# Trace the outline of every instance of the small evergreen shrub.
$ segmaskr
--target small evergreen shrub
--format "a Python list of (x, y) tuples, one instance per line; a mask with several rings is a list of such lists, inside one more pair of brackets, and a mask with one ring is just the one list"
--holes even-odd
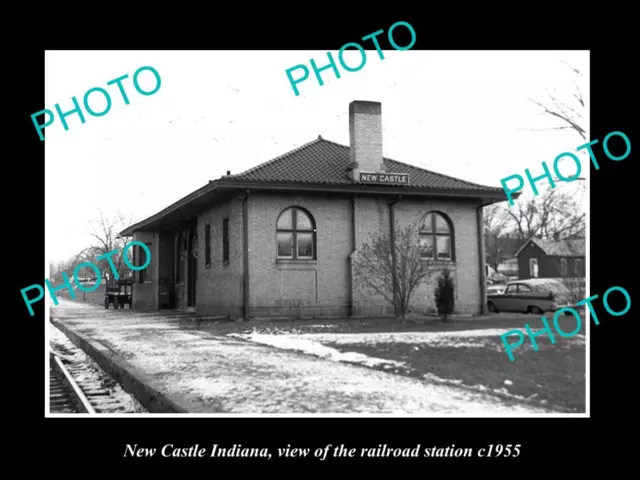
[(449, 315), (453, 313), (454, 309), (454, 302), (455, 298), (454, 293), (454, 284), (453, 279), (450, 274), (449, 270), (445, 269), (438, 278), (435, 293), (435, 299), (437, 308), (440, 315), (443, 315), (443, 321), (446, 322)]

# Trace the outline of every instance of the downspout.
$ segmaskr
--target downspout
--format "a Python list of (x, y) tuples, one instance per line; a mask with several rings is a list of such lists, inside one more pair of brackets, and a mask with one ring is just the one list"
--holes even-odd
[(172, 260), (171, 264), (172, 268), (172, 272), (169, 293), (169, 309), (175, 309), (176, 305), (176, 269), (178, 268), (177, 261), (177, 254), (179, 246), (177, 241), (178, 239), (177, 232), (178, 230), (174, 227), (170, 229), (172, 240), (172, 249), (171, 247)]
[(242, 203), (243, 211), (243, 266), (244, 270), (243, 279), (243, 316), (245, 321), (249, 320), (250, 313), (249, 308), (249, 251), (248, 244), (249, 246), (248, 235), (248, 199), (251, 191), (248, 188), (242, 198), (243, 204)]
[(353, 256), (356, 249), (356, 205), (355, 194), (353, 194), (350, 199), (351, 203), (351, 253), (349, 257), (349, 318), (353, 317), (354, 313), (354, 296), (353, 292), (354, 284)]
[(394, 311), (394, 315), (397, 317), (398, 312), (395, 303), (396, 298), (397, 284), (396, 271), (397, 263), (395, 245), (395, 211), (394, 206), (402, 199), (402, 195), (397, 195), (395, 199), (387, 203), (389, 207), (390, 231), (390, 245), (392, 261), (392, 277), (393, 287)]
[(486, 285), (485, 264), (486, 266), (485, 257), (484, 232), (483, 217), (483, 208), (496, 202), (491, 200), (490, 202), (481, 204), (476, 208), (477, 230), (479, 253), (479, 262), (480, 272), (479, 277), (481, 298), (480, 301), (480, 307), (479, 311), (481, 315), (485, 314), (486, 301)]

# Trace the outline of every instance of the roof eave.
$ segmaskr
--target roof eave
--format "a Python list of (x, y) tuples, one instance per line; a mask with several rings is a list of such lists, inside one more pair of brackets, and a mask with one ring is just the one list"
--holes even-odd
[[(445, 197), (475, 199), (481, 199), (495, 203), (507, 200), (503, 190), (499, 189), (492, 191), (453, 189), (438, 189), (419, 187), (403, 186), (391, 187), (387, 185), (377, 187), (369, 185), (353, 184), (338, 185), (322, 184), (294, 183), (244, 181), (231, 181), (227, 179), (212, 181), (203, 187), (195, 191), (154, 215), (143, 220), (123, 230), (120, 235), (124, 237), (131, 237), (137, 231), (144, 230), (145, 226), (157, 221), (180, 208), (185, 207), (198, 198), (218, 188), (241, 189), (307, 191), (331, 192), (340, 193), (384, 194), (435, 195)], [(520, 192), (512, 196), (516, 199)]]
[(208, 184), (201, 188), (184, 197), (168, 207), (154, 215), (143, 220), (127, 228), (120, 232), (120, 236), (127, 237), (133, 236), (133, 233), (144, 229), (144, 227), (156, 221), (160, 220), (164, 217), (180, 208), (187, 206), (196, 199), (215, 190), (218, 186), (216, 182), (209, 182)]
[(356, 193), (389, 194), (433, 195), (469, 198), (474, 199), (494, 199), (498, 201), (506, 201), (507, 199), (502, 189), (488, 190), (444, 189), (408, 186), (373, 185), (355, 184), (328, 184), (294, 183), (238, 180), (239, 181), (225, 180), (217, 182), (219, 187), (250, 189), (269, 190), (316, 191), (342, 193)]
[[(513, 256), (518, 257), (520, 253), (528, 244), (534, 240), (534, 238), (530, 238), (525, 242), (515, 254), (515, 255)], [(538, 248), (539, 248), (546, 254), (542, 248), (538, 245), (537, 244)]]

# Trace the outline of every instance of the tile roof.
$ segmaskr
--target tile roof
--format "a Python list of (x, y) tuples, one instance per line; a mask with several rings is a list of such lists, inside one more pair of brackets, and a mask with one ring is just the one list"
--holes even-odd
[(532, 238), (522, 246), (516, 254), (517, 256), (529, 242), (533, 242), (545, 252), (548, 256), (585, 256), (586, 247), (586, 243), (585, 239), (574, 239), (568, 240), (568, 239), (556, 241), (556, 240)]
[[(287, 184), (301, 184), (350, 185), (354, 183), (347, 177), (347, 167), (351, 164), (348, 146), (343, 145), (324, 139), (320, 135), (317, 139), (276, 158), (241, 173), (222, 177), (213, 181), (217, 183), (232, 182), (253, 182)], [(388, 172), (395, 173), (406, 173), (410, 175), (410, 187), (418, 187), (441, 190), (467, 191), (477, 193), (487, 193), (505, 195), (502, 188), (480, 185), (427, 170), (393, 160), (385, 157), (383, 162)]]
[[(272, 184), (282, 187), (288, 185), (300, 187), (301, 184), (334, 187), (347, 187), (356, 185), (347, 175), (347, 168), (351, 165), (350, 154), (350, 147), (327, 140), (319, 136), (317, 139), (276, 158), (239, 174), (223, 176), (215, 180), (210, 180), (208, 184), (186, 196), (158, 213), (124, 230), (121, 235), (130, 236), (133, 232), (151, 224), (160, 222), (167, 216), (185, 208), (214, 191), (218, 185), (223, 186), (226, 182), (229, 187), (235, 187), (234, 183), (252, 183), (265, 185)], [(427, 195), (433, 191), (440, 191), (460, 196), (479, 197), (486, 197), (494, 199), (507, 199), (502, 188), (481, 185), (437, 173), (384, 157), (383, 162), (388, 173), (405, 173), (410, 175), (410, 185), (393, 185), (394, 188), (421, 189), (427, 190)], [(515, 192), (512, 197), (520, 196), (520, 192)]]

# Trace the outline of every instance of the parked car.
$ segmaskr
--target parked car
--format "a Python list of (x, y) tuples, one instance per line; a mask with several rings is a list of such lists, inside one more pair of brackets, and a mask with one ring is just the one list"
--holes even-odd
[(505, 285), (507, 281), (507, 277), (503, 275), (498, 273), (499, 274), (494, 274), (487, 277), (487, 283), (492, 284), (500, 284)]
[(500, 294), (504, 293), (506, 286), (507, 285), (499, 284), (492, 284), (487, 286), (487, 295), (496, 294)]
[[(571, 305), (571, 291), (559, 281), (552, 279), (543, 279), (535, 278), (508, 282), (503, 293), (493, 293), (487, 295), (487, 306), (489, 311), (494, 313), (503, 312), (529, 313), (542, 315), (547, 312), (554, 312), (561, 308)], [(568, 315), (569, 311), (564, 313)]]

